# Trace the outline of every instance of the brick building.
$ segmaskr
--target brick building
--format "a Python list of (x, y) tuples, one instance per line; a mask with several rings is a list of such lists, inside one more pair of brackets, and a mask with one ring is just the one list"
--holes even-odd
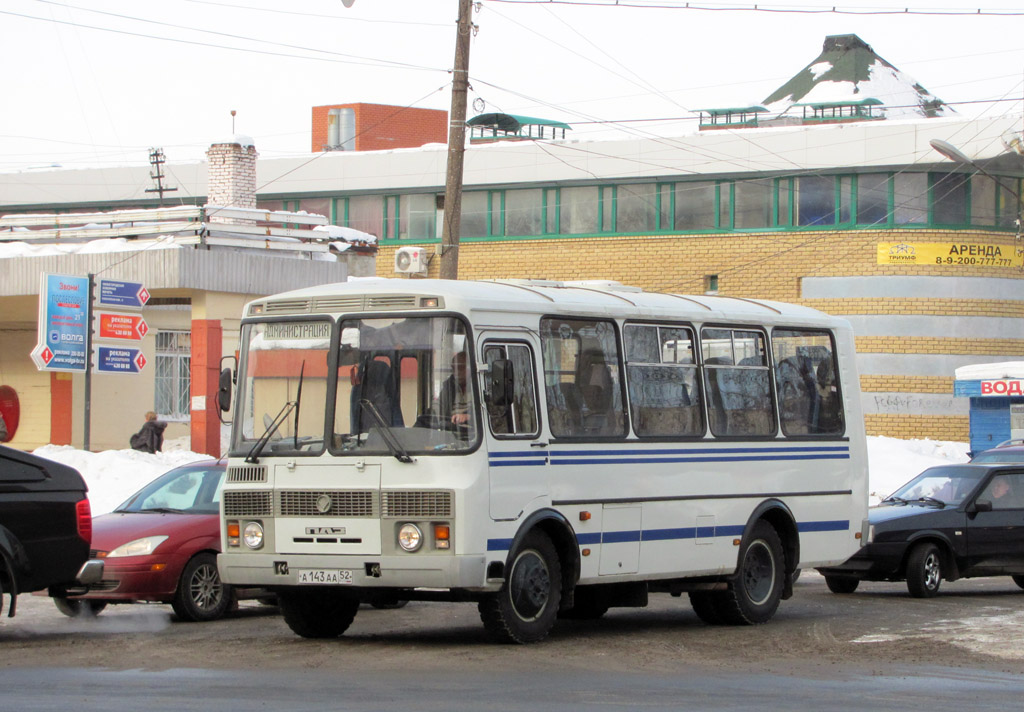
[(340, 150), (353, 151), (369, 151), (419, 147), (428, 143), (446, 143), (448, 127), (447, 112), (438, 110), (364, 103), (343, 104), (312, 107), (312, 152)]

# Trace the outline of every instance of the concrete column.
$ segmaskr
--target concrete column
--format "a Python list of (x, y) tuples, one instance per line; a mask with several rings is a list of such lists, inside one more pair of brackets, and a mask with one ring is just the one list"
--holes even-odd
[(191, 325), (191, 450), (217, 457), (221, 456), (220, 443), (220, 423), (216, 400), (219, 382), (220, 361), (222, 353), (222, 327), (219, 320), (205, 319), (193, 319)]

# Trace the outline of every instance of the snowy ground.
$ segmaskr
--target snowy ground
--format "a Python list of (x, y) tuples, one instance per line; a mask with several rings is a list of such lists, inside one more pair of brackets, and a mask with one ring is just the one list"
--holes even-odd
[[(92, 453), (65, 446), (48, 445), (35, 450), (36, 454), (73, 466), (81, 472), (89, 487), (89, 495), (93, 513), (98, 514), (109, 512), (148, 482), (169, 469), (209, 457), (188, 450), (188, 438), (167, 442), (163, 453), (151, 454), (130, 450), (114, 450)], [(915, 475), (930, 466), (967, 461), (967, 443), (924, 440), (902, 440), (884, 437), (868, 437), (870, 481), (870, 500), (873, 505), (892, 492)]]

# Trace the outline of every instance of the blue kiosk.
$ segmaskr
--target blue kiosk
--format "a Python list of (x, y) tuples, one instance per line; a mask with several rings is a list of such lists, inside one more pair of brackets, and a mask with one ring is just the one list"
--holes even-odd
[(1016, 361), (965, 366), (955, 370), (954, 396), (970, 397), (970, 450), (975, 453), (993, 447), (1007, 440), (1024, 438), (1024, 361)]

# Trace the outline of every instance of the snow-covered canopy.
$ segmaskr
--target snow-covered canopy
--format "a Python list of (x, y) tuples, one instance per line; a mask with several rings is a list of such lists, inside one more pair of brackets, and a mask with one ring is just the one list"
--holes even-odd
[(1006, 362), (978, 364), (960, 367), (955, 370), (955, 379), (959, 381), (977, 380), (1020, 379), (1024, 379), (1024, 361), (1010, 361)]

